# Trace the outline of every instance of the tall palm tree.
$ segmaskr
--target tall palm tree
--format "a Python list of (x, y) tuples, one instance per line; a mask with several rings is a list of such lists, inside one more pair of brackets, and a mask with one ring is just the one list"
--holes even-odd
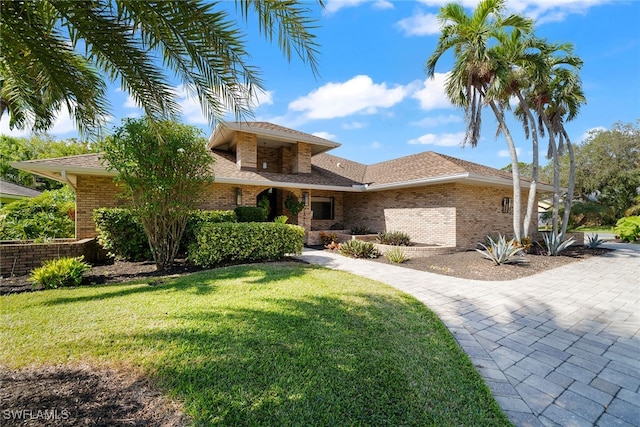
[[(554, 177), (553, 182), (554, 186), (553, 205), (552, 231), (554, 235), (566, 233), (575, 184), (575, 162), (573, 158), (573, 147), (564, 126), (565, 120), (573, 120), (578, 113), (580, 106), (586, 102), (577, 71), (582, 67), (582, 60), (573, 54), (573, 46), (569, 43), (555, 44), (542, 41), (538, 44), (544, 59), (544, 66), (537, 79), (532, 78), (534, 85), (528, 95), (538, 116), (538, 126), (541, 133), (547, 132), (549, 139), (549, 144), (547, 157), (553, 160)], [(565, 149), (569, 151), (570, 163), (570, 172), (568, 193), (565, 199), (565, 214), (559, 231), (558, 219), (560, 191), (560, 156), (564, 153)]]
[(520, 242), (521, 236), (521, 207), (520, 176), (515, 144), (504, 119), (504, 86), (508, 83), (510, 74), (510, 65), (492, 50), (490, 45), (498, 39), (498, 34), (509, 30), (529, 33), (533, 26), (532, 21), (517, 15), (501, 16), (505, 6), (505, 0), (482, 0), (469, 16), (461, 5), (451, 3), (441, 8), (438, 17), (443, 29), (435, 49), (425, 64), (427, 75), (433, 79), (437, 63), (445, 52), (453, 50), (455, 58), (454, 66), (446, 82), (446, 92), (452, 104), (465, 109), (467, 130), (463, 144), (477, 145), (480, 134), (482, 110), (485, 104), (489, 105), (499, 123), (499, 129), (504, 135), (508, 145), (512, 164), (513, 186), (513, 225), (515, 238)]
[[(35, 130), (48, 130), (60, 108), (66, 106), (81, 132), (95, 130), (109, 110), (102, 73), (110, 80), (119, 81), (150, 118), (175, 119), (180, 110), (170, 79), (172, 74), (178, 76), (188, 91), (198, 97), (204, 113), (212, 124), (228, 109), (240, 117), (250, 111), (252, 98), (263, 87), (257, 69), (248, 63), (245, 35), (234, 18), (219, 3), (202, 0), (166, 0), (144, 1), (122, 0), (49, 0), (29, 1), (3, 0), (0, 4), (0, 120), (7, 111), (12, 127), (24, 128), (31, 121)], [(252, 11), (257, 17), (260, 31), (269, 42), (275, 40), (289, 61), (293, 51), (317, 73), (317, 42), (311, 31), (314, 25), (309, 6), (296, 1), (236, 0), (236, 9), (242, 20), (247, 21)], [(162, 71), (163, 65), (170, 74)]]

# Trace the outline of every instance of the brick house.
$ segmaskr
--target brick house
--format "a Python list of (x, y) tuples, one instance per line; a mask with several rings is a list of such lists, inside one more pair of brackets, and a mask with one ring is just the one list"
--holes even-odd
[[(343, 227), (348, 232), (352, 226), (365, 226), (375, 232), (388, 231), (404, 231), (416, 242), (464, 249), (473, 248), (489, 234), (512, 232), (512, 179), (510, 173), (433, 152), (425, 152), (372, 165), (365, 165), (326, 153), (340, 144), (312, 135), (266, 122), (231, 122), (217, 127), (209, 139), (207, 146), (215, 160), (214, 167), (215, 181), (210, 187), (203, 209), (233, 209), (239, 205), (255, 206), (264, 196), (270, 201), (270, 216), (288, 215), (291, 223), (302, 225), (307, 231), (307, 243), (316, 243), (317, 231)], [(113, 174), (105, 169), (98, 153), (68, 157), (14, 163), (14, 167), (70, 184), (76, 193), (76, 239), (95, 237), (96, 232), (91, 213), (95, 208), (125, 205), (113, 180)], [(305, 208), (294, 217), (284, 205), (289, 194), (305, 202)], [(522, 208), (524, 213), (529, 182), (522, 181)], [(553, 190), (546, 185), (539, 185), (540, 192)]]

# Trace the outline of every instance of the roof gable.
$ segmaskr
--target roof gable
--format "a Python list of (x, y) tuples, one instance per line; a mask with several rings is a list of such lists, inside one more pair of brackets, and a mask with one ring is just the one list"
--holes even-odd
[(0, 194), (8, 196), (23, 197), (34, 197), (39, 196), (42, 192), (21, 185), (6, 181), (0, 179)]

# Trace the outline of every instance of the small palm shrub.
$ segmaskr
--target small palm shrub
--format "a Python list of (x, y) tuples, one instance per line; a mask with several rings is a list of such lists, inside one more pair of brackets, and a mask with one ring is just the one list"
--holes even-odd
[(613, 231), (622, 241), (632, 242), (640, 239), (640, 216), (632, 216), (628, 217), (623, 217), (617, 221)]
[(526, 259), (518, 255), (522, 252), (523, 248), (517, 244), (516, 239), (506, 240), (505, 236), (499, 235), (497, 239), (493, 240), (490, 236), (487, 236), (488, 241), (486, 245), (479, 243), (484, 249), (476, 249), (476, 251), (483, 255), (486, 258), (494, 262), (494, 265), (526, 263)]
[(370, 234), (371, 232), (370, 228), (366, 226), (360, 225), (356, 225), (351, 227), (351, 234), (354, 235), (363, 235)]
[(384, 253), (385, 257), (388, 261), (389, 261), (393, 263), (401, 263), (405, 262), (407, 258), (404, 252), (401, 248), (397, 247), (396, 248), (392, 248)]
[(575, 239), (571, 238), (564, 241), (564, 235), (561, 233), (555, 236), (554, 233), (543, 233), (543, 237), (546, 251), (548, 256), (557, 256), (563, 251), (575, 243)]
[(379, 256), (379, 252), (373, 243), (369, 242), (365, 242), (360, 240), (353, 239), (344, 243), (339, 246), (339, 252), (343, 255), (354, 258), (376, 258)]
[(45, 261), (42, 266), (33, 270), (29, 280), (33, 283), (34, 287), (39, 286), (49, 289), (61, 287), (77, 286), (81, 284), (82, 280), (82, 274), (92, 267), (83, 261), (83, 256), (77, 258), (69, 257)]
[(587, 236), (588, 240), (588, 242), (584, 245), (588, 248), (591, 249), (595, 249), (599, 247), (603, 242), (604, 244), (604, 240), (598, 238), (598, 234), (593, 235)]
[(333, 232), (329, 233), (324, 232), (320, 232), (318, 236), (322, 244), (326, 247), (326, 246), (331, 244), (332, 243), (337, 243), (338, 241), (338, 237), (337, 233)]
[(399, 246), (411, 246), (411, 240), (409, 235), (403, 232), (397, 231), (393, 232), (383, 232), (378, 234), (377, 238), (379, 243), (386, 245)]
[(285, 215), (279, 215), (281, 216), (277, 216), (274, 218), (274, 222), (277, 223), (282, 224), (286, 224), (288, 220), (288, 217)]

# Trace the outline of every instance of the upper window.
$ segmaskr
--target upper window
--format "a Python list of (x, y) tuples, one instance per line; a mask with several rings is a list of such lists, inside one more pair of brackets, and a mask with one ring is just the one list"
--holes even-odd
[(318, 220), (334, 220), (334, 197), (315, 197), (311, 196), (311, 209), (313, 213), (313, 219)]
[(502, 200), (502, 213), (511, 213), (512, 211), (512, 203), (511, 198), (507, 197), (504, 197)]

